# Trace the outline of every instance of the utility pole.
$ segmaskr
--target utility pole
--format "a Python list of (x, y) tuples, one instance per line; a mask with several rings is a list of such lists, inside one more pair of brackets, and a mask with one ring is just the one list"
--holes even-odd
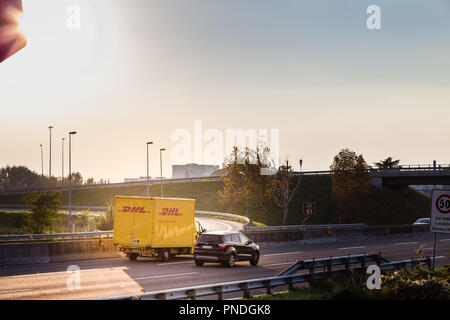
[(72, 227), (71, 218), (71, 183), (72, 179), (71, 170), (71, 136), (76, 134), (78, 132), (73, 131), (71, 132), (69, 132), (69, 232)]
[(65, 187), (64, 186), (64, 144), (65, 138), (62, 138), (62, 167), (61, 184), (61, 188)]
[(47, 127), (49, 128), (50, 139), (49, 148), (49, 178), (51, 179), (52, 174), (51, 173), (51, 163), (52, 159), (51, 154), (51, 149), (52, 143), (51, 145), (52, 135), (52, 131), (51, 131), (54, 127), (52, 126)]
[(154, 143), (152, 142), (147, 142), (147, 197), (149, 197), (149, 145)]
[(43, 169), (43, 146), (44, 145), (40, 144), (41, 154), (41, 174), (42, 178), (44, 176)]
[(163, 191), (162, 174), (162, 151), (165, 151), (165, 148), (161, 148), (163, 149), (160, 149), (160, 176), (161, 192), (161, 197), (163, 197)]

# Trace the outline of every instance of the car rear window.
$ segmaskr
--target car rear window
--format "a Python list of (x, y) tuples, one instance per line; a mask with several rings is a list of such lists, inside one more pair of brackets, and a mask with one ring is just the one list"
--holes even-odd
[(204, 234), (200, 235), (198, 242), (211, 243), (221, 243), (222, 241), (222, 235), (221, 235)]

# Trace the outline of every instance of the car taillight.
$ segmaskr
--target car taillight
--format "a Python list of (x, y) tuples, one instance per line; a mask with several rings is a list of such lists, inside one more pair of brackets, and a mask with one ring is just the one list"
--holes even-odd
[(219, 244), (217, 245), (221, 248), (225, 248), (226, 246), (226, 244)]

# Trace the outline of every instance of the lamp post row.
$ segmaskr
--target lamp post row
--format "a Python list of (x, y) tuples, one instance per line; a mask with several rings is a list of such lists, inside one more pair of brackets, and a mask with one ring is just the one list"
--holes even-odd
[[(74, 136), (77, 132), (73, 131), (69, 133), (69, 185), (68, 189), (69, 195), (69, 219), (68, 224), (69, 232), (72, 225), (71, 218), (71, 186), (72, 182), (71, 165), (71, 139), (73, 134)], [(146, 143), (147, 147), (147, 197), (151, 196), (150, 195), (149, 188), (150, 181), (149, 180), (149, 145), (154, 143), (151, 141)], [(65, 187), (64, 186), (64, 144), (65, 138), (62, 138), (62, 167), (61, 184), (61, 188)], [(161, 197), (163, 197), (162, 169), (162, 152), (166, 150), (165, 148), (160, 148), (160, 175), (161, 193)], [(49, 162), (49, 178), (51, 178), (51, 130), (55, 127), (49, 126), (50, 139)], [(42, 143), (41, 146), (41, 173), (43, 177), (43, 154)]]
[[(69, 189), (68, 187), (69, 194), (69, 217), (68, 226), (69, 232), (72, 225), (71, 220), (71, 184), (72, 180), (71, 169), (71, 137), (78, 132), (73, 131), (69, 133)], [(64, 144), (65, 138), (62, 138), (62, 161), (61, 188), (65, 187), (64, 186)], [(52, 176), (51, 171), (51, 152), (52, 140), (51, 130), (55, 127), (49, 126), (50, 141), (49, 152), (49, 180)], [(41, 159), (41, 173), (42, 177), (44, 176), (43, 163), (43, 147), (40, 143)]]

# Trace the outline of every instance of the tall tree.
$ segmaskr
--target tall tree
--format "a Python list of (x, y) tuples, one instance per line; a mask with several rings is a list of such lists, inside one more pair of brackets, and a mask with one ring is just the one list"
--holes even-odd
[(276, 185), (273, 176), (264, 174), (264, 169), (270, 168), (270, 163), (267, 161), (270, 149), (258, 146), (255, 151), (246, 147), (242, 152), (235, 146), (232, 152), (224, 161), (224, 167), (228, 173), (222, 179), (224, 186), (223, 190), (219, 191), (218, 195), (221, 202), (226, 202), (236, 206), (244, 207), (246, 217), (250, 208), (255, 208), (262, 209), (266, 218), (268, 208), (273, 202), (273, 193)]
[(83, 183), (83, 179), (82, 175), (78, 172), (74, 172), (70, 175), (72, 176), (71, 184), (74, 185), (82, 185)]
[(400, 160), (393, 160), (393, 158), (391, 157), (389, 157), (384, 160), (382, 160), (379, 162), (375, 162), (374, 165), (378, 167), (380, 169), (389, 169), (402, 167), (399, 165)]
[(248, 209), (246, 201), (248, 200), (248, 191), (244, 180), (247, 169), (245, 161), (239, 149), (235, 146), (231, 154), (225, 158), (223, 166), (228, 173), (221, 178), (224, 184), (224, 188), (218, 192), (219, 201), (229, 203), (235, 206), (246, 206), (246, 214)]
[(339, 207), (343, 214), (343, 222), (359, 222), (362, 218), (362, 209), (365, 200), (369, 192), (370, 178), (369, 168), (362, 155), (356, 155), (356, 153), (348, 149), (342, 149), (334, 158), (333, 164), (330, 166), (331, 171), (332, 193), (336, 200)]
[(31, 218), (29, 222), (29, 228), (31, 233), (43, 234), (45, 228), (50, 226), (55, 219), (57, 215), (59, 209), (61, 205), (61, 193), (58, 191), (47, 191), (41, 193), (26, 195), (23, 200), (26, 204), (30, 206), (31, 210)]
[(44, 178), (40, 175), (24, 166), (7, 166), (0, 169), (0, 175), (2, 183), (2, 191), (11, 191), (31, 189), (37, 189), (42, 187), (46, 180), (46, 178)]
[(274, 177), (275, 177), (277, 187), (274, 193), (274, 197), (275, 202), (283, 211), (283, 224), (287, 226), (288, 222), (289, 206), (296, 192), (299, 187), (301, 182), (301, 178), (293, 176), (293, 170), (286, 159), (286, 164), (280, 167), (278, 171)]
[(272, 167), (270, 159), (270, 148), (263, 146), (258, 146), (251, 156), (254, 163), (250, 165), (248, 173), (251, 178), (248, 182), (249, 194), (249, 198), (252, 205), (263, 212), (263, 221), (266, 225), (268, 223), (267, 218), (269, 208), (274, 204), (274, 196), (277, 186), (276, 177), (275, 179), (274, 171), (270, 171)]

